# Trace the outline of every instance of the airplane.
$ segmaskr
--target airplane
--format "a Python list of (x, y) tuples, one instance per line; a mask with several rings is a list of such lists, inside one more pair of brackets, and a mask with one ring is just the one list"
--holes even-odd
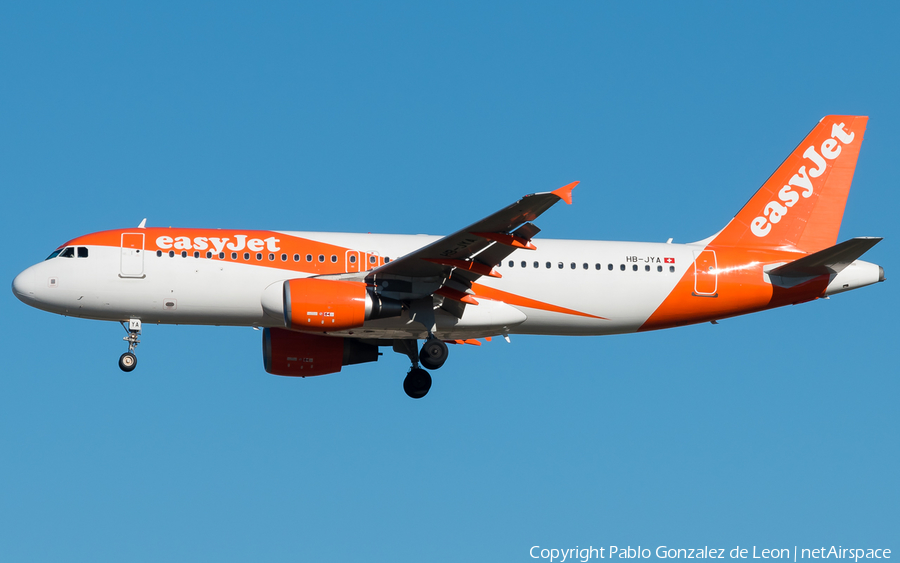
[(424, 398), (433, 384), (428, 370), (439, 369), (448, 358), (448, 343), (481, 345), (480, 340), (519, 334), (550, 335), (602, 335), (640, 332), (706, 322), (823, 298), (885, 280), (883, 267), (858, 259), (882, 238), (862, 237), (836, 242), (868, 117), (861, 116), (825, 116), (726, 226), (706, 239), (687, 244), (537, 239), (536, 219), (560, 200), (571, 205), (574, 182), (550, 192), (531, 194), (449, 236), (372, 234), (146, 227), (146, 218), (138, 227), (92, 233), (72, 239), (54, 250), (47, 259), (24, 270), (11, 283), (16, 298), (33, 307), (66, 316), (121, 322), (129, 350), (119, 357), (119, 367), (127, 373), (136, 367), (135, 349), (144, 323), (247, 326), (262, 330), (264, 369), (274, 375), (307, 377), (339, 372), (343, 366), (377, 361), (384, 346), (409, 357), (411, 365), (402, 385), (408, 397)]

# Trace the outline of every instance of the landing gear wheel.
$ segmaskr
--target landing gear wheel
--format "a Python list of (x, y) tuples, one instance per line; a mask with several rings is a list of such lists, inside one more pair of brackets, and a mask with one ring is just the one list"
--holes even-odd
[(121, 370), (125, 372), (130, 372), (135, 369), (137, 362), (136, 355), (130, 352), (126, 352), (120, 356), (118, 363)]
[(436, 338), (430, 338), (423, 344), (419, 355), (419, 359), (423, 366), (428, 369), (438, 369), (444, 364), (448, 357), (449, 353), (447, 345), (442, 341)]
[(404, 380), (403, 385), (404, 390), (410, 398), (417, 399), (424, 397), (428, 392), (432, 384), (432, 378), (428, 372), (419, 368), (412, 368), (409, 372)]

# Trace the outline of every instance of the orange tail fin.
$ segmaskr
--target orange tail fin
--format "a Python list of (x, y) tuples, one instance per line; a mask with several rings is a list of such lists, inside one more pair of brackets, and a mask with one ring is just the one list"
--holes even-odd
[(835, 245), (858, 156), (868, 118), (863, 116), (825, 116), (732, 220), (713, 240), (714, 245), (783, 248), (810, 253)]

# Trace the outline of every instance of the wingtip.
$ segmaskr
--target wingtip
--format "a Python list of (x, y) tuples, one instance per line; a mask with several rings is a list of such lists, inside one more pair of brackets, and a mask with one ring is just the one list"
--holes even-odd
[(567, 204), (572, 205), (572, 191), (581, 181), (576, 181), (550, 192), (557, 196), (561, 199)]

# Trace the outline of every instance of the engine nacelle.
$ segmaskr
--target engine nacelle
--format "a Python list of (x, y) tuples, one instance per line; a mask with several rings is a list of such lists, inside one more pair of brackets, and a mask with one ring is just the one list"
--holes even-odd
[(346, 365), (377, 361), (379, 354), (377, 346), (363, 343), (355, 339), (339, 337), (334, 337), (300, 333), (278, 328), (265, 328), (263, 332), (263, 358), (266, 371), (274, 375), (306, 377), (338, 372)]
[(274, 316), (283, 316), (286, 327), (295, 330), (325, 332), (341, 331), (362, 326), (366, 320), (399, 316), (402, 312), (402, 304), (398, 301), (381, 297), (375, 294), (362, 282), (335, 280), (326, 280), (315, 278), (290, 279), (283, 282), (281, 304), (273, 303), (275, 297), (270, 290), (278, 290), (270, 285), (263, 297), (263, 307), (267, 314)]

